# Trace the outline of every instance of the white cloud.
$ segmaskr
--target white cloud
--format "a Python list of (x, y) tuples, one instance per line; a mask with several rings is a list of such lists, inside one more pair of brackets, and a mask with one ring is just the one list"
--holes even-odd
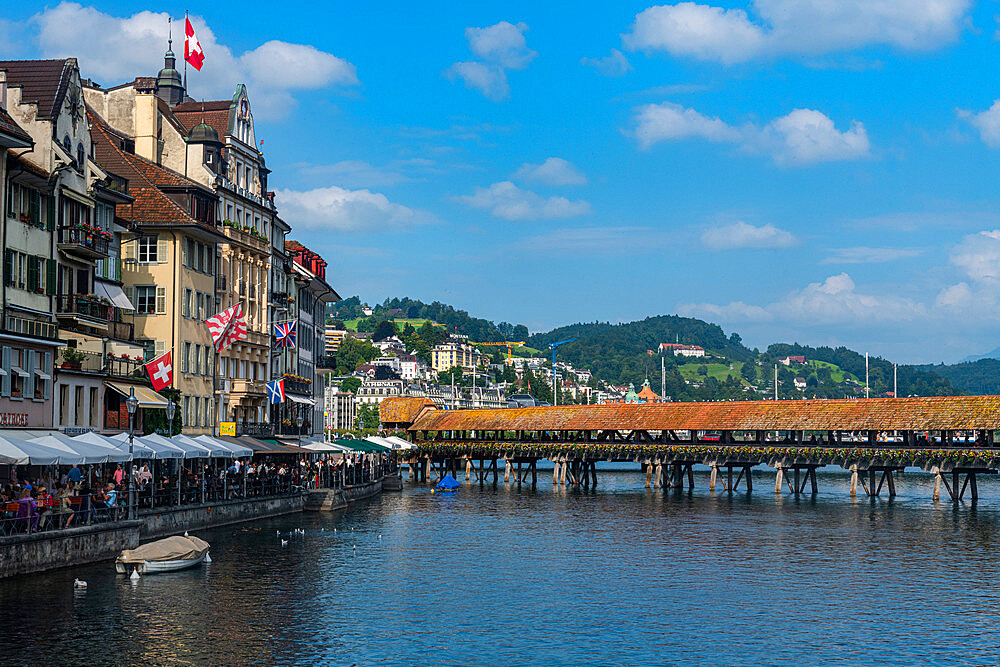
[(807, 109), (796, 109), (787, 115), (774, 120), (765, 127), (763, 134), (778, 164), (808, 163), (854, 159), (868, 154), (870, 146), (864, 126), (859, 121), (852, 121), (850, 129), (842, 132), (837, 130), (832, 120), (819, 111)]
[[(236, 57), (228, 46), (220, 44), (211, 28), (198, 16), (190, 17), (206, 56), (203, 71), (188, 71), (189, 92), (193, 97), (226, 99), (232, 96), (236, 83), (243, 82), (248, 85), (255, 112), (258, 116), (278, 118), (288, 113), (296, 105), (290, 90), (315, 89), (337, 86), (353, 86), (359, 83), (353, 65), (343, 59), (310, 46), (271, 40)], [(163, 53), (166, 49), (167, 13), (141, 11), (127, 17), (118, 17), (72, 2), (63, 3), (32, 16), (31, 20), (38, 28), (37, 42), (41, 56), (46, 58), (77, 57), (84, 76), (93, 78), (106, 85), (113, 85), (140, 75), (154, 76), (163, 65)], [(174, 51), (177, 55), (179, 68), (183, 66), (183, 20), (174, 21)]]
[(283, 218), (295, 228), (344, 231), (380, 231), (388, 227), (402, 227), (429, 222), (428, 216), (418, 211), (390, 201), (385, 195), (365, 189), (351, 190), (335, 186), (331, 186), (306, 191), (278, 190), (276, 194), (277, 204)]
[(956, 266), (972, 280), (978, 282), (1000, 280), (1000, 229), (995, 230), (987, 230), (965, 237), (953, 250), (951, 254), (951, 263)]
[(686, 303), (678, 304), (677, 309), (679, 315), (697, 317), (719, 322), (765, 322), (773, 319), (773, 315), (760, 306), (750, 305), (739, 300), (725, 305), (719, 305), (708, 303)]
[(711, 118), (695, 110), (670, 102), (640, 106), (636, 109), (634, 133), (641, 148), (645, 149), (659, 142), (697, 137), (714, 142), (737, 144), (747, 151), (768, 153), (777, 164), (784, 166), (856, 159), (869, 155), (870, 143), (863, 124), (853, 120), (850, 129), (839, 132), (831, 119), (819, 111), (808, 109), (796, 109), (784, 116), (775, 119), (762, 128), (749, 124), (739, 127), (732, 126), (718, 118)]
[(817, 55), (876, 45), (893, 47), (908, 51), (930, 50), (956, 40), (965, 22), (971, 0), (755, 0), (751, 5), (755, 20), (742, 9), (727, 9), (689, 2), (649, 7), (638, 14), (628, 34), (622, 36), (627, 49), (649, 52), (664, 51), (670, 54), (730, 64), (758, 58), (786, 55)]
[(531, 191), (522, 189), (509, 181), (504, 181), (493, 184), (487, 188), (476, 188), (472, 195), (455, 197), (456, 200), (476, 209), (488, 210), (492, 216), (514, 221), (567, 218), (585, 215), (591, 212), (590, 204), (582, 200), (572, 201), (563, 197), (544, 198)]
[(1000, 99), (994, 101), (991, 107), (984, 111), (978, 113), (962, 110), (957, 111), (958, 116), (966, 121), (979, 131), (982, 141), (992, 148), (1000, 147)]
[(468, 88), (478, 90), (488, 99), (495, 101), (500, 101), (509, 97), (509, 88), (504, 70), (498, 66), (485, 64), (478, 62), (470, 61), (468, 62), (458, 62), (451, 65), (445, 73), (449, 80), (462, 79)]
[(702, 242), (707, 248), (715, 250), (724, 250), (742, 248), (783, 248), (795, 245), (797, 241), (794, 235), (787, 231), (779, 229), (770, 223), (757, 227), (742, 221), (738, 221), (732, 224), (720, 226), (706, 230), (701, 237)]
[(471, 27), (466, 28), (465, 34), (470, 50), (485, 61), (494, 63), (504, 68), (511, 69), (523, 69), (537, 56), (537, 52), (528, 48), (523, 34), (528, 30), (528, 25), (523, 22), (515, 24), (506, 21), (502, 21), (494, 25), (483, 28)]
[(710, 118), (692, 109), (685, 108), (680, 105), (668, 102), (658, 104), (649, 104), (638, 108), (635, 119), (636, 123), (635, 134), (642, 148), (647, 148), (661, 141), (698, 137), (717, 142), (738, 142), (741, 138), (741, 132), (717, 118)]
[(632, 70), (630, 63), (624, 54), (617, 49), (612, 48), (609, 55), (604, 57), (594, 58), (583, 57), (580, 62), (584, 65), (593, 67), (600, 73), (605, 76), (621, 76)]
[(855, 264), (884, 263), (917, 256), (923, 253), (923, 250), (914, 248), (896, 248), (858, 246), (854, 247), (830, 249), (831, 255), (822, 260), (820, 264)]
[(526, 163), (520, 167), (514, 175), (515, 179), (534, 181), (553, 186), (581, 185), (586, 183), (586, 175), (571, 163), (561, 158), (549, 157), (541, 164), (534, 164)]

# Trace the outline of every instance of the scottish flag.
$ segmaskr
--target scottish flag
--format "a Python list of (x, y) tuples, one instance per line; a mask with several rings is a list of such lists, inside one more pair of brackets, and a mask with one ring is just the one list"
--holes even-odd
[(283, 403), (285, 399), (284, 380), (276, 380), (266, 383), (266, 388), (270, 404), (276, 404)]

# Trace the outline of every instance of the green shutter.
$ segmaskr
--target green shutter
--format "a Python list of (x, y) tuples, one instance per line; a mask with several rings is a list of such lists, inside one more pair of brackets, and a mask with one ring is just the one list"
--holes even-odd
[(13, 261), (14, 257), (13, 250), (7, 249), (4, 256), (4, 281), (6, 286), (13, 286)]
[(38, 227), (40, 220), (41, 198), (40, 193), (36, 190), (30, 190), (29, 208), (30, 220), (31, 224)]
[(47, 268), (46, 287), (46, 293), (49, 295), (56, 295), (57, 271), (57, 261), (53, 259), (50, 259), (46, 261)]
[(47, 204), (47, 210), (46, 229), (52, 232), (55, 228), (55, 196), (46, 196)]
[(28, 291), (33, 292), (37, 291), (39, 284), (39, 275), (40, 271), (39, 262), (39, 258), (35, 256), (29, 255), (27, 259), (27, 287)]

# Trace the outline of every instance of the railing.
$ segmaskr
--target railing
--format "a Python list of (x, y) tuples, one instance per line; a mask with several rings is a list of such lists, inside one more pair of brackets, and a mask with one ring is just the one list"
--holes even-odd
[(86, 250), (99, 255), (103, 255), (107, 256), (109, 253), (109, 239), (105, 238), (100, 234), (75, 227), (60, 227), (58, 234), (58, 243), (62, 245)]
[(107, 355), (105, 362), (105, 372), (112, 377), (130, 378), (139, 377), (145, 377), (143, 366), (145, 362), (142, 360), (137, 360), (130, 358), (115, 357), (111, 355)]
[(264, 252), (269, 250), (269, 244), (267, 240), (254, 235), (237, 227), (232, 223), (227, 224), (224, 220), (222, 227), (223, 233), (229, 238), (250, 246), (259, 251)]
[(278, 307), (287, 307), (289, 303), (289, 295), (285, 292), (271, 292), (271, 303)]
[(278, 435), (293, 436), (298, 436), (311, 435), (311, 425), (306, 422), (300, 428), (293, 423), (289, 425), (279, 423), (276, 427), (276, 432)]
[(236, 427), (237, 436), (245, 435), (255, 437), (273, 437), (274, 433), (273, 425), (269, 423), (247, 422), (237, 422)]
[(264, 346), (270, 346), (270, 335), (254, 331), (248, 330), (245, 342), (249, 344)]
[(52, 339), (58, 338), (58, 326), (54, 323), (31, 319), (15, 315), (9, 310), (3, 310), (3, 324), (5, 332), (22, 335)]
[(65, 357), (65, 353), (74, 348), (62, 347), (59, 350), (58, 362), (60, 368), (67, 370), (74, 370), (95, 373), (102, 373), (104, 370), (104, 360), (103, 355), (99, 353), (79, 351), (74, 349), (82, 358), (76, 361), (68, 361)]
[(284, 377), (284, 385), (285, 391), (287, 391), (298, 394), (312, 394), (312, 383), (307, 381), (298, 380), (286, 377)]
[(56, 314), (76, 314), (100, 320), (109, 321), (114, 319), (114, 306), (104, 303), (93, 297), (76, 295), (56, 295)]
[(264, 382), (260, 380), (240, 379), (233, 379), (231, 393), (238, 393), (264, 395), (265, 391)]

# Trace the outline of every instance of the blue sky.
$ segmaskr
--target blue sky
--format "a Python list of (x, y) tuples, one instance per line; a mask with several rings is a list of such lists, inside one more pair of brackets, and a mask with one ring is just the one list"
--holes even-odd
[[(246, 11), (246, 4), (221, 1), (190, 9), (206, 56), (204, 70), (189, 75), (192, 96), (217, 100), (247, 82), (282, 214), (295, 227), (294, 236), (326, 256), (337, 291), (375, 302), (394, 295), (442, 301), (487, 318), (525, 323), (534, 331), (577, 321), (622, 321), (670, 312), (706, 318), (760, 346), (777, 341), (844, 345), (903, 361), (951, 361), (1000, 346), (1000, 213), (997, 174), (1000, 140), (997, 3), (960, 0), (759, 0), (749, 3), (435, 3), (331, 3), (318, 14), (313, 3), (287, 2)], [(155, 72), (161, 61), (167, 8), (131, 2), (10, 6), (0, 22), (0, 57), (79, 57), (84, 74), (107, 86)]]

